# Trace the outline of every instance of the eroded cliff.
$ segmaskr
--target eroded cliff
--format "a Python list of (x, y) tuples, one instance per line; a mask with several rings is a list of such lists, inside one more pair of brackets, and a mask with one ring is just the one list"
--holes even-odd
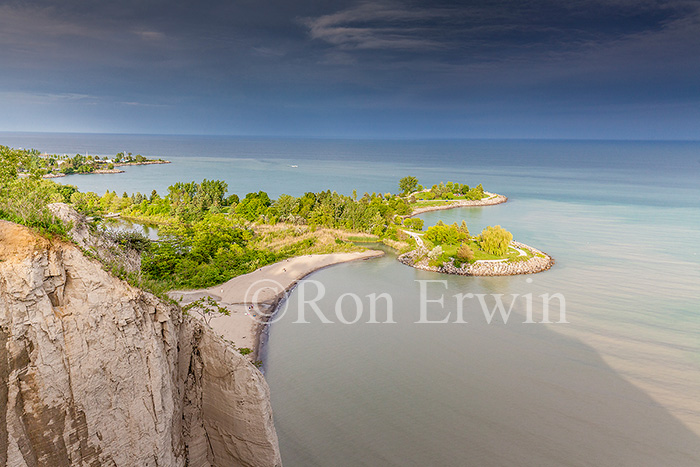
[(0, 220), (0, 466), (184, 466), (273, 466), (281, 464), (269, 399), (269, 389), (260, 372), (230, 346), (197, 321), (181, 317), (179, 309), (108, 274), (97, 261), (88, 258), (72, 244), (46, 240), (23, 227)]

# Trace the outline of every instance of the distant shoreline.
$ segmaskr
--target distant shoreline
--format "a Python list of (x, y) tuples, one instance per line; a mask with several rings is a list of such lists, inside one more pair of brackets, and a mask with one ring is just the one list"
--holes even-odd
[(114, 166), (123, 166), (144, 165), (165, 164), (170, 164), (171, 162), (172, 161), (162, 160), (152, 160), (154, 161), (133, 162), (129, 162), (125, 163), (121, 162), (117, 163), (113, 163)]
[[(51, 173), (43, 175), (42, 178), (48, 179), (65, 177), (69, 175), (83, 175), (106, 174), (113, 174), (124, 173), (124, 170), (116, 169), (101, 168), (91, 171), (93, 172), (75, 172), (70, 174), (62, 173)], [(143, 165), (170, 164), (172, 161), (162, 160), (156, 160), (158, 161), (153, 161), (118, 163), (111, 163), (115, 167), (119, 167)]]

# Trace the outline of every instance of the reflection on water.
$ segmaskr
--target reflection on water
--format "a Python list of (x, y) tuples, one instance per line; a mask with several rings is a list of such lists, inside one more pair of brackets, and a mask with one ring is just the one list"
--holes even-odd
[(159, 229), (157, 224), (139, 223), (119, 218), (111, 218), (102, 220), (102, 225), (104, 228), (116, 231), (130, 231), (137, 232), (142, 234), (151, 240), (159, 240)]

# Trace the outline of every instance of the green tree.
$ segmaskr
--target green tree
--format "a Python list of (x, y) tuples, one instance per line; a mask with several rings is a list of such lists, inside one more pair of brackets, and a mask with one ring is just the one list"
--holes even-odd
[(83, 193), (77, 191), (71, 194), (70, 201), (74, 208), (80, 212), (87, 215), (94, 215), (101, 211), (100, 201), (101, 199), (93, 192)]
[(480, 236), (480, 245), (483, 250), (491, 254), (500, 256), (506, 253), (513, 238), (513, 235), (499, 225), (493, 227), (489, 226), (483, 230)]
[(441, 222), (438, 222), (438, 224), (429, 228), (428, 229), (424, 237), (428, 240), (436, 244), (457, 244), (468, 239), (468, 233), (458, 227), (456, 223), (448, 226)]
[(77, 187), (70, 185), (59, 185), (55, 188), (57, 188), (58, 193), (60, 193), (65, 203), (70, 203), (72, 195), (78, 191)]
[(213, 257), (222, 249), (227, 249), (234, 244), (244, 247), (252, 237), (252, 233), (236, 224), (227, 216), (221, 214), (210, 214), (202, 220), (193, 225), (193, 233), (188, 235), (188, 239), (191, 246), (190, 255), (196, 258), (200, 261), (207, 260)]
[(407, 176), (399, 179), (399, 188), (403, 194), (409, 194), (415, 191), (417, 187), (419, 182), (417, 178), (413, 176)]
[(0, 189), (12, 180), (16, 179), (20, 171), (20, 170), (29, 168), (31, 156), (27, 151), (14, 149), (4, 146), (0, 146)]
[(203, 211), (208, 209), (213, 206), (220, 207), (225, 204), (225, 195), (228, 189), (228, 186), (226, 182), (219, 180), (210, 180), (204, 179), (197, 187), (197, 192), (194, 201), (198, 208)]
[(423, 229), (424, 224), (424, 220), (420, 218), (408, 218), (404, 220), (404, 225), (408, 228), (420, 231), (421, 230)]
[(244, 199), (235, 207), (235, 213), (251, 222), (257, 220), (267, 209), (272, 203), (267, 193), (260, 191), (257, 193), (248, 193)]
[(292, 220), (294, 215), (298, 212), (299, 206), (299, 201), (294, 197), (286, 194), (282, 194), (271, 206), (278, 217), (281, 221), (287, 222)]
[(468, 237), (470, 236), (468, 228), (465, 220), (462, 220), (461, 224), (459, 228), (462, 232), (464, 232), (467, 236)]

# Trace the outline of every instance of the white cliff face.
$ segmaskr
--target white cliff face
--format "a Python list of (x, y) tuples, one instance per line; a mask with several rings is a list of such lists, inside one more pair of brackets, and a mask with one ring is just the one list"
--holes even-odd
[(281, 466), (269, 399), (269, 388), (257, 369), (204, 326), (193, 320), (182, 320), (178, 309), (107, 274), (98, 262), (85, 257), (74, 245), (50, 242), (17, 225), (0, 221), (0, 466), (185, 466)]

